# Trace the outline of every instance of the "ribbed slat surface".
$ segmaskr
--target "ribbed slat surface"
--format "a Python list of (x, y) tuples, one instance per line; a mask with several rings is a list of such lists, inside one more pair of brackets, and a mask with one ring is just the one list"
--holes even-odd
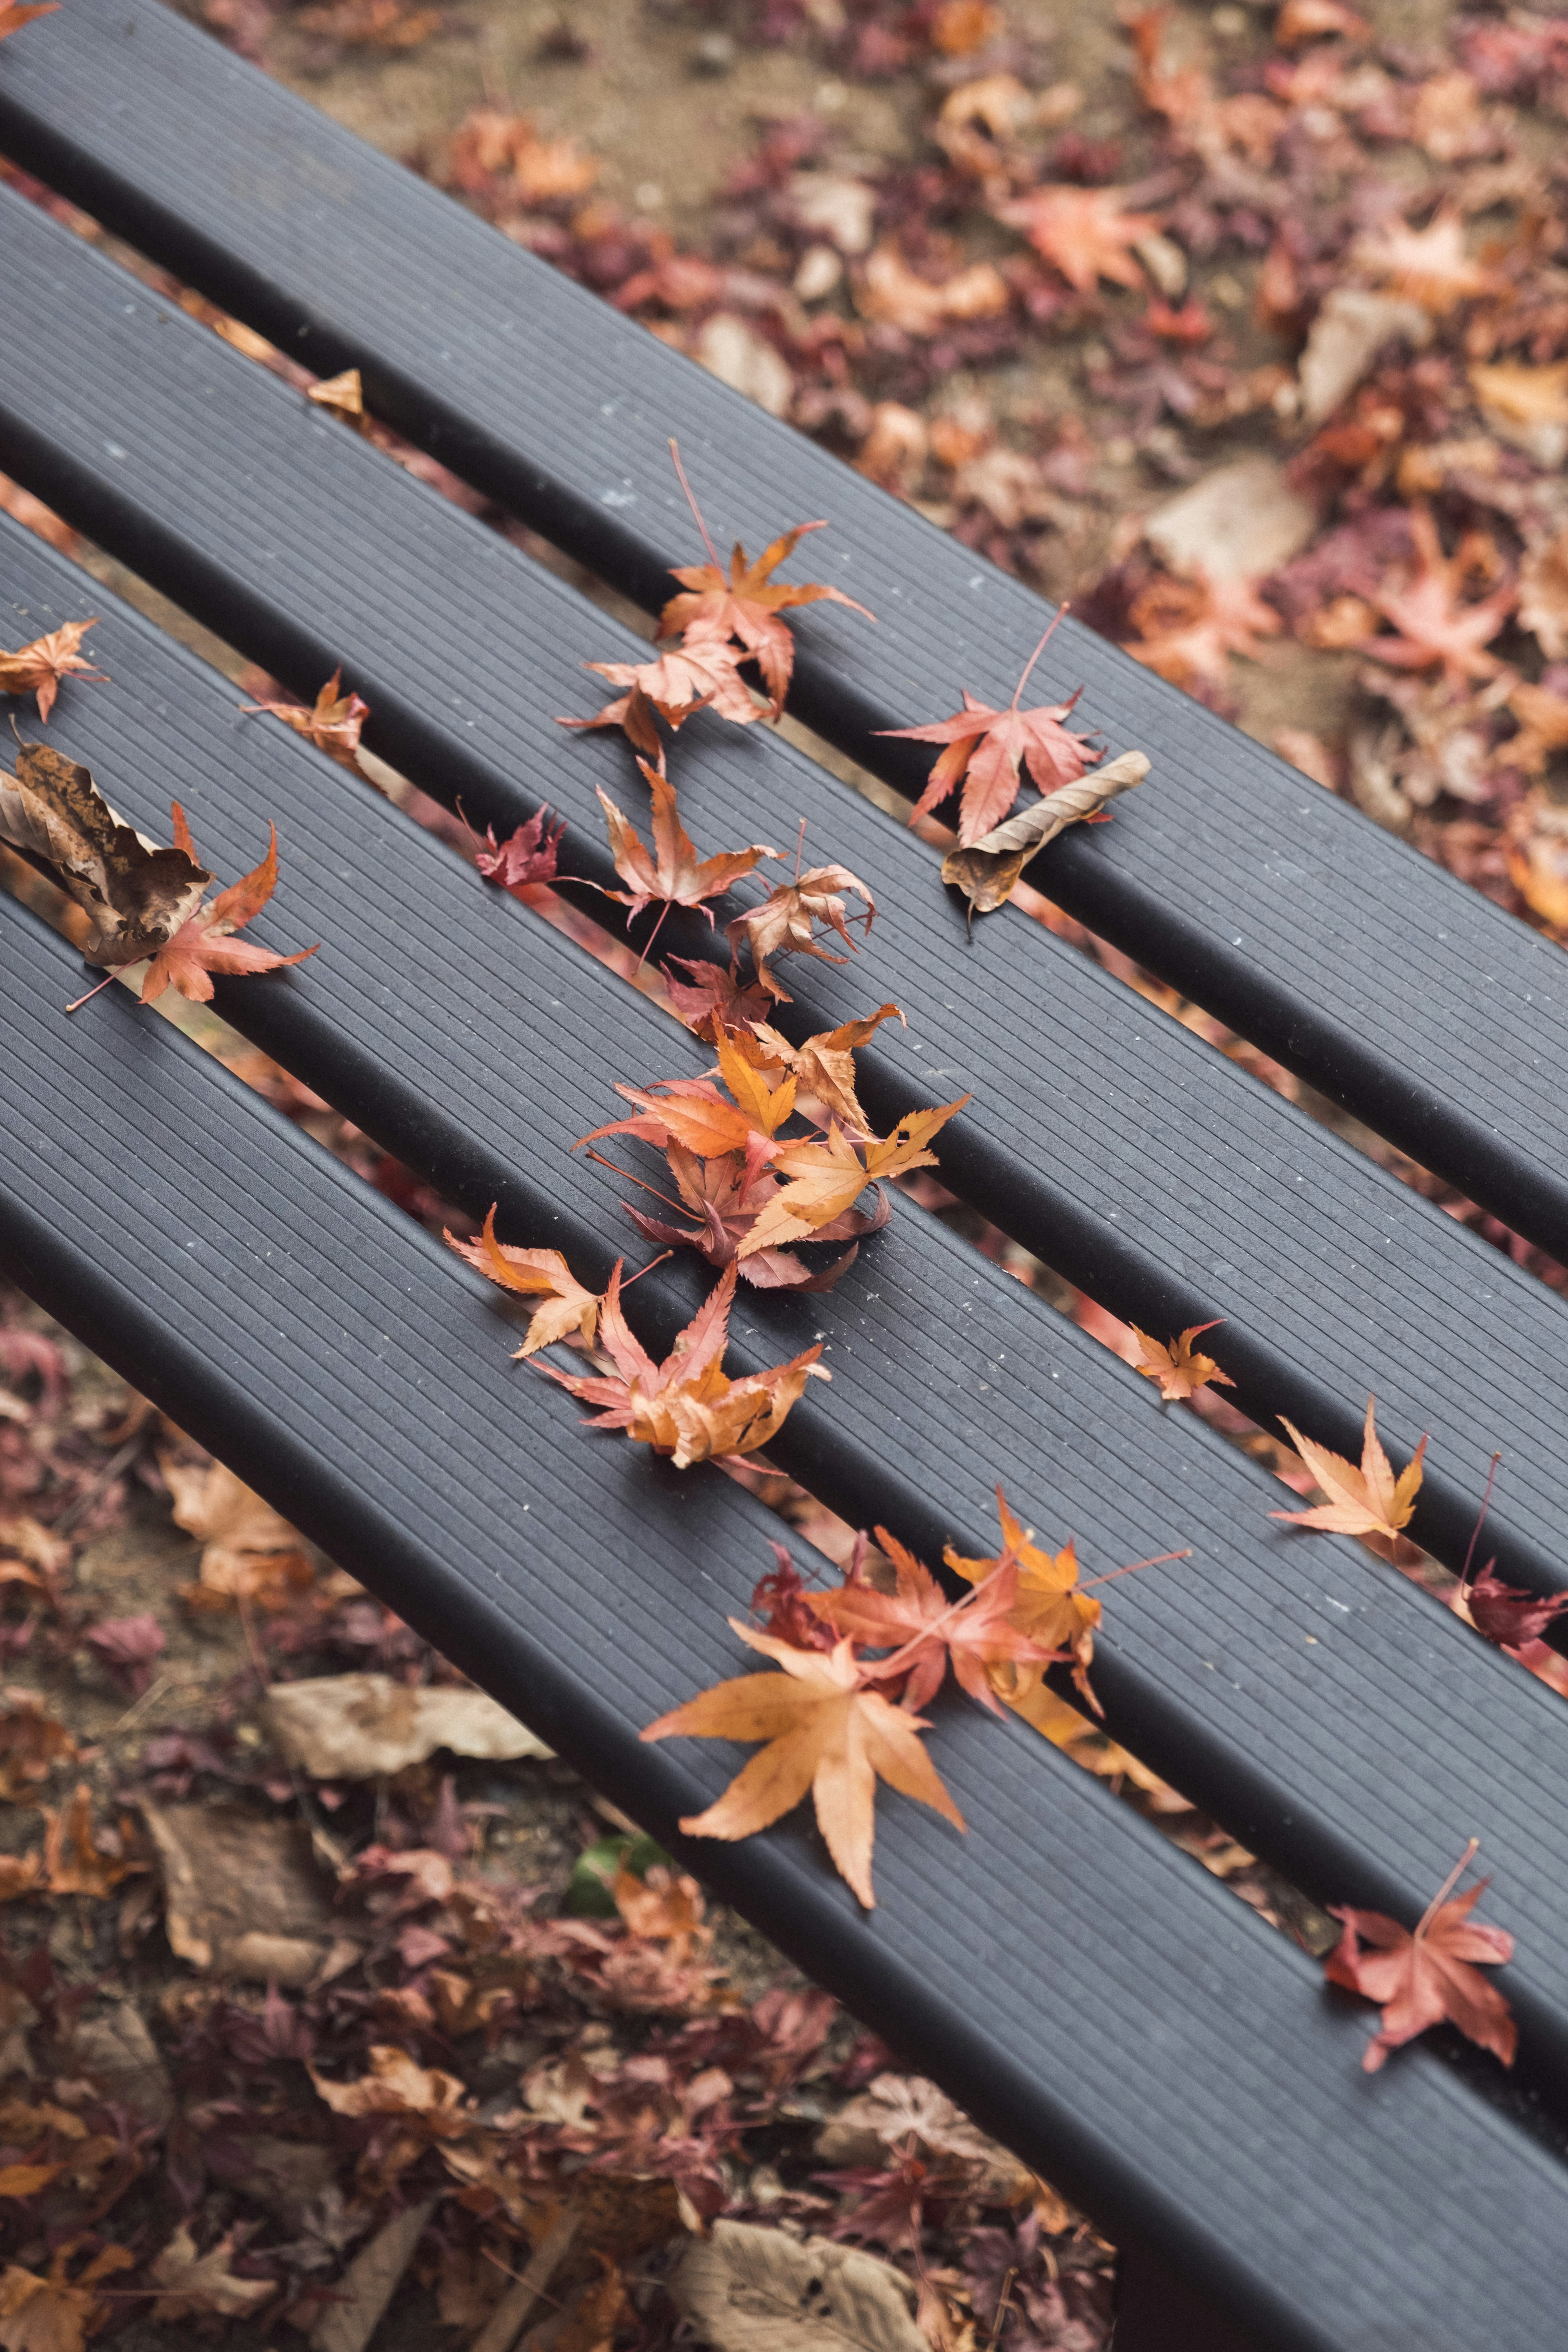
[[(816, 448), (160, 7), (76, 0), (0, 63), (0, 139), (11, 152), (321, 370), (362, 364), (377, 409), (647, 604), (669, 591), (663, 566), (700, 557), (664, 447), (678, 433), (721, 543), (738, 534), (754, 550), (786, 521), (823, 515), (835, 528), (811, 542), (809, 573), (832, 579), (881, 616), (878, 630), (829, 609), (802, 617), (801, 715), (907, 787), (925, 755), (871, 740), (871, 730), (941, 716), (963, 686), (1005, 702), (1042, 624), (1040, 601)], [(1086, 685), (1079, 718), (1157, 756), (1157, 783), (1121, 804), (1115, 826), (1059, 840), (1037, 877), (1068, 907), (1559, 1255), (1568, 1255), (1568, 1118), (1554, 1076), (1568, 1049), (1568, 989), (1557, 950), (1069, 620), (1036, 673), (1043, 694)]]
[[(1568, 1708), (1429, 1601), (1347, 1542), (1295, 1537), (1268, 1521), (1282, 1490), (1187, 1414), (1162, 1412), (1149, 1385), (901, 1199), (891, 1224), (835, 1294), (794, 1304), (742, 1292), (736, 1360), (774, 1360), (823, 1334), (833, 1388), (810, 1388), (773, 1453), (856, 1522), (883, 1517), (932, 1559), (945, 1536), (972, 1554), (990, 1547), (994, 1480), (1044, 1532), (1078, 1534), (1089, 1572), (1190, 1542), (1194, 1559), (1118, 1585), (1097, 1674), (1113, 1731), (1320, 1896), (1417, 1915), (1468, 1832), (1482, 1836), (1498, 1907), (1521, 1948), (1505, 1982), (1528, 2027), (1527, 2063), (1568, 2076), (1568, 1892), (1542, 1860), (1568, 1848)], [(601, 1280), (613, 1241), (646, 1256), (617, 1205), (632, 1189), (567, 1146), (610, 1106), (604, 1072), (628, 1066), (694, 1075), (707, 1055), (647, 1003), (284, 730), (238, 715), (233, 689), (14, 524), (0, 519), (0, 640), (18, 639), (94, 610), (108, 686), (66, 687), (49, 739), (95, 769), (116, 806), (144, 828), (163, 828), (171, 795), (187, 806), (200, 850), (226, 878), (254, 861), (266, 816), (279, 824), (284, 881), (257, 930), (282, 950), (321, 939), (321, 953), (285, 979), (224, 987), (221, 1008), (268, 1050), (479, 1213), (499, 1196), (511, 1237), (564, 1247), (577, 1270)], [(689, 1257), (649, 1276), (630, 1297), (667, 1341), (711, 1278)], [(657, 1159), (629, 1146), (625, 1156), (658, 1181)]]
[[(736, 1661), (721, 1610), (744, 1603), (768, 1516), (717, 1475), (677, 1475), (574, 1429), (574, 1406), (505, 1358), (481, 1284), (216, 1066), (112, 990), (86, 1021), (63, 1016), (76, 959), (10, 901), (1, 901), (0, 1248), (31, 1288), (347, 1564), (376, 1585), (658, 1834), (723, 1783), (732, 1750), (640, 1748), (637, 1727)], [(1367, 2024), (1324, 2000), (1310, 1965), (1098, 1787), (1021, 1730), (943, 1704), (941, 1763), (972, 1824), (966, 1839), (897, 1799), (883, 1805), (877, 1913), (862, 1919), (803, 1831), (687, 1857), (826, 1984), (849, 2000), (1110, 2227), (1164, 2251), (1286, 2352), (1420, 2345), (1423, 2352), (1539, 2352), (1568, 2293), (1568, 2179), (1434, 2059), (1416, 2052), (1372, 2084), (1356, 2068)]]
[[(863, 1058), (868, 1104), (883, 1116), (972, 1088), (974, 1103), (942, 1143), (949, 1178), (989, 1215), (1118, 1312), (1161, 1334), (1223, 1315), (1222, 1359), (1251, 1409), (1280, 1411), (1342, 1452), (1357, 1453), (1365, 1393), (1375, 1388), (1388, 1443), (1409, 1452), (1425, 1428), (1433, 1439), (1416, 1533), (1454, 1562), (1462, 1558), (1493, 1448), (1507, 1463), (1490, 1532), (1505, 1574), (1544, 1589), (1556, 1586), (1565, 1384), (1563, 1301), (1032, 922), (1000, 917), (968, 932), (933, 886), (929, 855), (898, 824), (771, 740), (698, 719), (680, 738), (681, 807), (701, 848), (810, 820), (813, 854), (839, 856), (870, 880), (881, 911), (867, 951), (844, 967), (791, 970), (797, 1029), (837, 1023), (890, 994), (911, 1013), (910, 1031), (885, 1028)], [(607, 738), (567, 739), (552, 714), (594, 707), (579, 661), (633, 644), (584, 600), (27, 205), (4, 198), (9, 334), (0, 345), (0, 461), (258, 657), (311, 689), (340, 658), (374, 706), (374, 738), (399, 767), (504, 826), (548, 797), (574, 819), (564, 868), (610, 882), (594, 782), (646, 806), (621, 748)]]

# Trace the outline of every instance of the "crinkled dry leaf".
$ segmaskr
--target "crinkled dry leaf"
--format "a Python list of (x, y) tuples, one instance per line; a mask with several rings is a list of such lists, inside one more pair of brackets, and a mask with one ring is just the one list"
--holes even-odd
[(310, 1580), (311, 1568), (296, 1530), (221, 1463), (197, 1467), (161, 1454), (160, 1468), (170, 1489), (175, 1523), (205, 1543), (199, 1570), (201, 1586), (215, 1595), (258, 1600), (268, 1606)]
[(168, 1941), (178, 1957), (219, 1977), (299, 1986), (332, 1973), (355, 1949), (335, 1936), (331, 1884), (317, 1864), (309, 1830), (298, 1822), (269, 1820), (236, 1806), (191, 1804), (163, 1807), (144, 1800), (141, 1809), (162, 1869)]
[(289, 1762), (316, 1779), (363, 1779), (398, 1772), (444, 1748), (461, 1757), (489, 1759), (547, 1759), (553, 1753), (484, 1691), (455, 1685), (408, 1686), (385, 1675), (365, 1673), (314, 1677), (272, 1685), (264, 1703), (267, 1726), (277, 1747)]
[(893, 1567), (897, 1584), (891, 1594), (869, 1586), (852, 1574), (842, 1588), (823, 1596), (816, 1604), (838, 1633), (858, 1644), (887, 1649), (889, 1658), (860, 1664), (868, 1681), (901, 1680), (900, 1704), (906, 1710), (919, 1711), (938, 1695), (951, 1660), (956, 1679), (968, 1695), (997, 1715), (1003, 1712), (992, 1690), (993, 1670), (1005, 1664), (1047, 1665), (1062, 1654), (1033, 1640), (1016, 1626), (1019, 1564), (1005, 1556), (992, 1572), (957, 1602), (951, 1601), (928, 1568), (885, 1528), (876, 1528), (876, 1542)]
[(28, 1797), (59, 1765), (74, 1760), (78, 1752), (76, 1741), (68, 1726), (47, 1712), (37, 1693), (22, 1687), (5, 1690), (5, 1712), (0, 1716), (0, 1801), (13, 1802)]
[(592, 719), (558, 718), (556, 723), (577, 731), (620, 725), (638, 751), (656, 764), (663, 753), (650, 711), (657, 711), (675, 731), (699, 710), (710, 707), (732, 723), (750, 724), (763, 716), (766, 707), (756, 699), (738, 671), (748, 656), (743, 649), (724, 643), (703, 643), (674, 648), (647, 663), (594, 662), (584, 665), (624, 690)]
[(150, 2277), (163, 2290), (150, 2314), (154, 2321), (168, 2324), (194, 2317), (214, 2316), (233, 2320), (243, 2319), (279, 2292), (275, 2280), (237, 2277), (228, 2263), (237, 2248), (237, 2231), (230, 2229), (206, 2253), (200, 2253), (187, 2225), (183, 2222), (150, 2267)]
[[(97, 618), (68, 623), (12, 652), (0, 648), (0, 692), (16, 696), (35, 693), (40, 723), (47, 723), (61, 680), (72, 674), (98, 682), (108, 682), (106, 675), (94, 670), (89, 660), (79, 652), (85, 633), (98, 625)], [(4, 19), (0, 17), (0, 38), (4, 35)]]
[(1474, 1839), (1412, 1933), (1383, 1914), (1331, 1906), (1345, 1929), (1340, 1943), (1323, 1962), (1328, 1979), (1382, 2005), (1380, 2030), (1367, 2046), (1362, 2064), (1367, 2073), (1380, 2071), (1390, 2053), (1446, 2019), (1510, 2067), (1513, 2063), (1518, 2032), (1507, 2000), (1473, 1964), (1501, 1965), (1513, 1957), (1514, 1939), (1507, 1931), (1473, 1923), (1469, 1916), (1489, 1881), (1484, 1878), (1459, 1898), (1447, 1899), (1476, 1852), (1479, 1842)]
[(363, 776), (357, 755), (363, 724), (370, 716), (370, 707), (357, 693), (341, 694), (341, 667), (320, 689), (314, 707), (268, 701), (241, 706), (248, 713), (267, 712), (277, 716), (337, 763)]
[(361, 371), (356, 367), (351, 367), (328, 379), (321, 380), (308, 388), (307, 398), (312, 404), (338, 415), (362, 435), (369, 435), (370, 422), (364, 405)]
[[(83, 2352), (89, 2327), (95, 2332), (112, 2309), (95, 2290), (100, 2280), (135, 2266), (135, 2257), (123, 2247), (110, 2244), (94, 2256), (71, 2283), (67, 2267), (78, 2241), (74, 2240), (55, 2252), (46, 2278), (17, 2265), (7, 2265), (0, 2274), (0, 2345), (5, 2352)], [(0, 37), (8, 29), (0, 15)], [(26, 14), (47, 13), (41, 8)]]
[(974, 2195), (985, 2205), (1016, 2204), (1031, 2195), (1037, 2187), (1036, 2178), (1011, 2152), (977, 2128), (934, 2084), (925, 2078), (884, 2073), (840, 2108), (817, 2135), (814, 2153), (823, 2164), (836, 2168), (872, 2165), (880, 2151), (914, 2140), (935, 2156), (952, 2158), (975, 2170)]
[(1371, 1538), (1379, 1548), (1391, 1546), (1413, 1516), (1415, 1496), (1422, 1483), (1426, 1437), (1422, 1438), (1414, 1457), (1396, 1480), (1375, 1430), (1375, 1399), (1369, 1398), (1364, 1427), (1363, 1456), (1359, 1467), (1301, 1434), (1285, 1416), (1279, 1417), (1297, 1451), (1331, 1502), (1301, 1512), (1273, 1512), (1270, 1517), (1305, 1528)]
[(517, 1294), (545, 1297), (546, 1302), (536, 1310), (516, 1359), (523, 1359), (577, 1330), (591, 1347), (595, 1338), (600, 1298), (574, 1280), (561, 1252), (501, 1244), (495, 1240), (494, 1225), (498, 1204), (492, 1203), (479, 1237), (463, 1241), (446, 1230), (444, 1236), (450, 1247), (498, 1286)]
[(876, 1779), (932, 1807), (961, 1830), (965, 1825), (917, 1736), (930, 1726), (867, 1687), (847, 1637), (829, 1652), (802, 1650), (731, 1619), (732, 1629), (749, 1646), (774, 1658), (784, 1672), (741, 1676), (715, 1686), (649, 1725), (640, 1736), (647, 1741), (677, 1735), (766, 1742), (713, 1806), (679, 1822), (684, 1834), (737, 1841), (771, 1825), (812, 1791), (817, 1822), (836, 1866), (868, 1909), (874, 1906), (871, 1876)]
[(68, 1803), (58, 1812), (46, 1810), (45, 1881), (50, 1893), (100, 1898), (112, 1891), (133, 1867), (145, 1868), (145, 1864), (132, 1864), (124, 1852), (125, 1840), (117, 1832), (110, 1832), (109, 1843), (101, 1843), (93, 1821), (91, 1795), (87, 1782), (79, 1783)]
[(447, 2072), (421, 2067), (405, 2049), (384, 2044), (369, 2048), (369, 2073), (343, 2084), (324, 2077), (312, 2066), (309, 2070), (318, 2094), (335, 2113), (353, 2117), (388, 2115), (409, 2119), (435, 2138), (471, 2130), (474, 2119), (462, 2080)]
[(793, 2239), (781, 2231), (720, 2220), (707, 2238), (693, 2241), (671, 2278), (671, 2293), (702, 2341), (721, 2352), (930, 2352), (910, 2311), (910, 2281), (891, 2264), (825, 2238)]
[(971, 915), (994, 911), (1008, 900), (1026, 864), (1071, 823), (1096, 818), (1106, 803), (1140, 783), (1150, 770), (1150, 760), (1142, 751), (1131, 751), (1074, 782), (1063, 785), (968, 846), (952, 850), (942, 859), (942, 882), (958, 887), (970, 902)]
[(551, 810), (543, 806), (502, 843), (497, 844), (493, 827), (487, 828), (487, 847), (476, 849), (475, 863), (479, 873), (503, 888), (516, 889), (530, 884), (552, 883), (556, 879), (559, 846), (567, 826), (564, 819), (550, 826)]
[(738, 955), (743, 941), (751, 950), (758, 983), (779, 1002), (792, 1001), (770, 967), (771, 957), (798, 951), (836, 964), (846, 961), (816, 941), (815, 927), (820, 923), (832, 930), (858, 953), (857, 943), (849, 938), (843, 891), (858, 895), (865, 904), (864, 924), (868, 933), (875, 917), (875, 905), (868, 887), (842, 865), (834, 864), (807, 870), (790, 884), (776, 884), (761, 905), (732, 919), (725, 929), (732, 954)]
[(0, 840), (54, 866), (62, 887), (84, 910), (95, 927), (82, 951), (94, 963), (120, 965), (153, 954), (195, 914), (214, 876), (198, 866), (187, 844), (163, 848), (125, 824), (103, 800), (89, 770), (45, 745), (21, 745), (15, 776), (0, 772)]

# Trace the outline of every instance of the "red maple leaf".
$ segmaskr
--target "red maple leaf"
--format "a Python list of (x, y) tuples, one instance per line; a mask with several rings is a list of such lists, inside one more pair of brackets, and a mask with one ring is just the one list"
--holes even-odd
[(1469, 1916), (1489, 1880), (1483, 1879), (1458, 1899), (1447, 1899), (1479, 1847), (1474, 1837), (1412, 1933), (1383, 1914), (1331, 1906), (1345, 1927), (1342, 1940), (1323, 1963), (1328, 1980), (1363, 1994), (1384, 2008), (1380, 2030), (1368, 2045), (1363, 2062), (1364, 2072), (1379, 2071), (1390, 2053), (1447, 2018), (1473, 2042), (1493, 2052), (1506, 2066), (1513, 2063), (1518, 2034), (1508, 2002), (1472, 1964), (1505, 1964), (1512, 1956), (1515, 1941), (1505, 1930), (1472, 1923)]
[(784, 610), (826, 600), (839, 604), (874, 621), (875, 615), (838, 589), (822, 583), (776, 584), (771, 577), (806, 533), (827, 526), (824, 520), (804, 524), (784, 533), (752, 564), (739, 541), (734, 546), (728, 579), (681, 467), (677, 444), (669, 443), (676, 467), (710, 558), (709, 565), (671, 569), (685, 592), (668, 600), (660, 617), (660, 637), (681, 635), (689, 651), (700, 656), (735, 638), (759, 663), (775, 717), (782, 709), (793, 670), (795, 645), (780, 614)]
[(487, 828), (488, 847), (477, 849), (474, 861), (482, 877), (511, 890), (531, 884), (553, 882), (556, 878), (559, 844), (567, 827), (564, 818), (552, 827), (549, 826), (550, 808), (542, 807), (503, 843), (498, 845), (493, 827)]
[(1374, 591), (1372, 600), (1397, 634), (1363, 639), (1357, 649), (1394, 667), (1419, 670), (1441, 665), (1447, 682), (1461, 692), (1467, 679), (1494, 677), (1502, 667), (1498, 657), (1483, 650), (1502, 627), (1518, 597), (1516, 585), (1507, 582), (1486, 598), (1468, 607), (1459, 604), (1460, 566), (1444, 556), (1434, 520), (1426, 507), (1414, 506), (1410, 512), (1410, 527), (1417, 555), (1416, 568), (1401, 589)]
[(1019, 709), (1023, 688), (1067, 607), (1063, 606), (1047, 628), (1025, 667), (1011, 704), (1003, 711), (985, 705), (963, 689), (964, 711), (930, 726), (879, 731), (892, 738), (946, 745), (910, 816), (911, 824), (942, 801), (963, 780), (963, 789), (958, 832), (960, 845), (967, 847), (994, 829), (1007, 814), (1018, 792), (1021, 762), (1044, 794), (1079, 780), (1100, 755), (1090, 749), (1088, 738), (1076, 735), (1062, 724), (1080, 697), (1081, 687), (1061, 705)]
[[(299, 963), (317, 951), (316, 945), (287, 957), (231, 936), (260, 913), (274, 893), (278, 876), (276, 828), (270, 825), (268, 855), (253, 871), (188, 918), (152, 959), (142, 983), (141, 1002), (154, 1003), (171, 984), (190, 1002), (208, 1002), (214, 994), (211, 974), (252, 974)], [(191, 833), (180, 803), (172, 803), (174, 846), (195, 859)]]

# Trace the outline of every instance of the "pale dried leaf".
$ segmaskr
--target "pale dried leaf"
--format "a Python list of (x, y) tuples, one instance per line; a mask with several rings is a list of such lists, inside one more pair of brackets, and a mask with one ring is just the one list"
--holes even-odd
[(273, 1740), (289, 1761), (317, 1779), (363, 1779), (397, 1772), (443, 1748), (463, 1757), (486, 1759), (549, 1759), (552, 1752), (485, 1692), (456, 1685), (410, 1688), (387, 1675), (364, 1673), (307, 1679), (271, 1686), (264, 1710)]
[(927, 2352), (926, 2342), (910, 2310), (910, 2283), (891, 2265), (860, 2251), (820, 2238), (793, 2239), (779, 2231), (720, 2220), (710, 2236), (689, 2246), (669, 2284), (678, 2305), (713, 2352)]
[(1007, 901), (1026, 863), (1069, 824), (1096, 812), (1110, 800), (1140, 783), (1150, 770), (1150, 760), (1142, 751), (1131, 751), (1047, 795), (966, 848), (955, 848), (943, 858), (942, 882), (958, 887), (979, 914), (993, 911)]

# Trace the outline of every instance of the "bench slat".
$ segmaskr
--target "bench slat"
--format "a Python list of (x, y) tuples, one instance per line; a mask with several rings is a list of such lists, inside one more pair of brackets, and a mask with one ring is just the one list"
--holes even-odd
[[(163, 8), (75, 0), (0, 63), (0, 142), (10, 153), (321, 373), (360, 364), (376, 410), (650, 608), (668, 594), (668, 562), (696, 560), (691, 526), (667, 465), (666, 436), (679, 432), (720, 533), (757, 546), (790, 520), (830, 516), (810, 562), (881, 615), (878, 630), (826, 608), (801, 621), (800, 715), (907, 791), (924, 779), (925, 754), (871, 734), (934, 716), (961, 684), (1005, 703), (1047, 610), (1037, 597), (821, 451)], [(1087, 686), (1080, 714), (1107, 732), (1112, 751), (1137, 743), (1157, 755), (1160, 786), (1123, 803), (1115, 827), (1060, 838), (1035, 876), (1061, 904), (1559, 1257), (1568, 1257), (1568, 1104), (1552, 1080), (1568, 1055), (1568, 984), (1558, 950), (1070, 620), (1037, 673), (1042, 692)]]
[[(792, 978), (795, 1032), (830, 1025), (893, 993), (913, 1017), (910, 1035), (885, 1027), (863, 1058), (868, 1107), (885, 1115), (972, 1088), (973, 1105), (942, 1137), (943, 1171), (983, 1212), (1116, 1312), (1161, 1335), (1219, 1314), (1228, 1319), (1221, 1355), (1248, 1411), (1282, 1412), (1341, 1452), (1357, 1454), (1366, 1391), (1376, 1389), (1386, 1442), (1410, 1452), (1426, 1428), (1434, 1437), (1415, 1534), (1458, 1566), (1495, 1446), (1508, 1463), (1489, 1534), (1505, 1577), (1543, 1590), (1556, 1589), (1565, 1384), (1563, 1301), (1022, 914), (1006, 911), (968, 933), (934, 886), (931, 854), (900, 825), (773, 740), (697, 719), (681, 737), (681, 802), (698, 842), (711, 847), (808, 812), (817, 853), (838, 856), (872, 880), (884, 913), (868, 951), (841, 971), (816, 963)], [(507, 828), (548, 797), (573, 818), (565, 869), (611, 882), (594, 782), (629, 798), (625, 751), (605, 737), (568, 741), (551, 714), (593, 704), (578, 665), (584, 652), (636, 646), (571, 590), (20, 200), (3, 195), (13, 332), (0, 348), (0, 462), (255, 656), (310, 692), (340, 659), (374, 707), (372, 740), (427, 788)]]
[[(478, 1676), (659, 1837), (728, 1776), (733, 1753), (642, 1748), (636, 1727), (735, 1661), (720, 1608), (744, 1604), (768, 1516), (717, 1475), (677, 1475), (575, 1432), (570, 1401), (505, 1362), (483, 1287), (388, 1205), (180, 1036), (110, 991), (91, 1023), (62, 1015), (77, 959), (12, 901), (0, 901), (0, 1011), (10, 1045), (0, 1076), (0, 1250), (34, 1294)], [(1368, 2021), (1321, 1995), (1312, 1966), (1122, 1806), (1021, 1730), (943, 1704), (940, 1761), (973, 1825), (967, 1840), (896, 1799), (882, 1808), (878, 1911), (866, 1920), (798, 1829), (681, 1857), (1116, 2232), (1147, 2244), (1285, 2352), (1350, 2352), (1384, 2336), (1436, 2352), (1538, 2352), (1568, 2293), (1568, 2177), (1429, 2052), (1415, 2051), (1370, 2085), (1356, 2068)]]
[[(971, 1554), (988, 1549), (994, 1478), (1044, 1531), (1078, 1533), (1090, 1571), (1191, 1541), (1195, 1559), (1120, 1585), (1096, 1676), (1113, 1732), (1322, 1900), (1351, 1900), (1415, 1919), (1468, 1832), (1481, 1835), (1500, 1916), (1519, 1933), (1521, 1956), (1503, 1980), (1526, 2028), (1525, 2071), (1568, 2082), (1568, 1895), (1540, 1858), (1568, 1849), (1568, 1709), (1435, 1604), (1345, 1541), (1296, 1538), (1268, 1522), (1280, 1488), (1188, 1415), (1161, 1412), (1147, 1383), (905, 1201), (837, 1293), (793, 1304), (742, 1293), (736, 1359), (772, 1361), (826, 1334), (834, 1386), (809, 1390), (772, 1452), (856, 1523), (884, 1519), (934, 1561), (944, 1538)], [(185, 802), (202, 854), (226, 877), (253, 862), (264, 812), (279, 823), (284, 883), (256, 930), (282, 950), (320, 936), (322, 952), (284, 980), (219, 984), (218, 1007), (258, 1043), (476, 1213), (499, 1198), (509, 1238), (564, 1247), (578, 1272), (604, 1279), (628, 1186), (567, 1148), (597, 1117), (605, 1056), (636, 1051), (653, 1066), (695, 1075), (709, 1056), (648, 1003), (289, 734), (238, 715), (234, 689), (16, 526), (0, 522), (0, 613), (25, 635), (97, 610), (110, 685), (63, 697), (49, 738), (93, 767), (124, 814), (157, 828), (172, 793)], [(663, 1346), (711, 1279), (689, 1256), (642, 1281), (630, 1302)]]

